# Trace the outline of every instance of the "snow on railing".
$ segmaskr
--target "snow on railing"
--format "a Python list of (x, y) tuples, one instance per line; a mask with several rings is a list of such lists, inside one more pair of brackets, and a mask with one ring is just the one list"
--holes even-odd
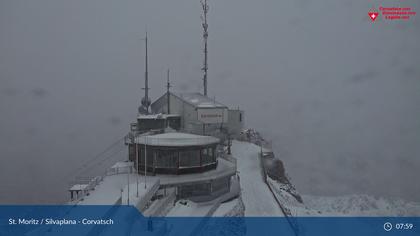
[(122, 174), (133, 173), (136, 171), (133, 165), (133, 162), (121, 162), (124, 163), (128, 163), (125, 165), (119, 165), (120, 161), (113, 166), (105, 171), (105, 176), (115, 175)]
[[(76, 203), (83, 199), (85, 196), (89, 195), (91, 191), (95, 189), (95, 188), (106, 176), (122, 174), (132, 173), (136, 172), (131, 162), (122, 162), (127, 164), (123, 166), (119, 161), (112, 167), (107, 169), (103, 175), (92, 177), (77, 177), (75, 182), (74, 181), (68, 191), (73, 191), (77, 195), (72, 197), (71, 201)], [(84, 187), (77, 187), (82, 186)]]
[[(71, 193), (71, 202), (76, 202), (76, 203), (83, 199), (85, 196), (89, 195), (90, 191), (94, 190), (97, 185), (103, 180), (103, 176), (97, 176), (92, 178), (88, 179), (90, 177), (78, 177), (77, 179), (78, 181), (73, 184), (70, 188), (69, 190)], [(73, 195), (76, 194), (76, 196)]]

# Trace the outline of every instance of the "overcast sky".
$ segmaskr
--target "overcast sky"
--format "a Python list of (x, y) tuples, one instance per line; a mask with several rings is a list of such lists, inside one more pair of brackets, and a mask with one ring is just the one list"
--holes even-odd
[[(294, 184), (301, 193), (323, 195), (362, 193), (420, 201), (420, 186), (415, 182), (420, 176), (420, 17), (416, 16), (409, 20), (392, 22), (381, 19), (371, 23), (366, 12), (380, 5), (394, 7), (400, 1), (332, 0), (311, 1), (303, 0), (286, 1), (270, 0), (256, 1), (246, 0), (210, 0), (209, 25), (209, 93), (222, 103), (245, 110), (247, 125), (260, 131), (272, 141), (277, 157), (283, 160)], [(151, 95), (154, 100), (165, 91), (166, 68), (170, 68), (174, 91), (191, 92), (201, 91), (202, 39), (200, 16), (200, 4), (198, 0), (150, 0), (146, 1), (126, 0), (117, 1), (105, 0), (0, 0), (0, 203), (43, 203), (64, 201), (67, 197), (68, 174), (128, 132), (130, 122), (134, 121), (142, 93), (144, 66), (144, 47), (142, 39), (147, 28), (149, 34), (150, 76)], [(416, 11), (420, 11), (419, 0), (402, 1)], [(124, 159), (126, 154), (123, 150), (117, 158)]]

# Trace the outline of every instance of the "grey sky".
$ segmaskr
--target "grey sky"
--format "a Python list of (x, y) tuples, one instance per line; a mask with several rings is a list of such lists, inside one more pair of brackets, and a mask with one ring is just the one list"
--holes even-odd
[[(334, 0), (310, 1), (301, 0), (293, 1), (210, 0), (209, 25), (209, 93), (223, 103), (245, 109), (247, 125), (261, 131), (272, 140), (277, 156), (285, 161), (287, 171), (300, 192), (323, 195), (360, 193), (420, 200), (420, 187), (412, 180), (419, 179), (420, 159), (420, 21), (418, 15), (406, 22), (370, 21), (367, 15), (368, 10), (379, 5), (395, 6), (397, 1)], [(33, 1), (1, 0), (0, 8), (0, 202), (59, 202), (65, 200), (67, 183), (62, 177), (126, 133), (135, 116), (142, 93), (144, 66), (144, 50), (142, 40), (146, 27), (149, 33), (151, 96), (155, 99), (164, 92), (166, 69), (170, 67), (174, 91), (201, 91), (202, 38), (199, 1), (128, 0), (122, 1), (100, 0), (37, 0)], [(419, 1), (411, 0), (403, 3), (420, 12)]]

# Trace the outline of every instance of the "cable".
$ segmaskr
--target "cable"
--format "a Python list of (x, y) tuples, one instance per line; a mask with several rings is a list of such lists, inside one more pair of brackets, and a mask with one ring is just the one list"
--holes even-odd
[(119, 144), (120, 144), (120, 142), (124, 140), (125, 136), (125, 135), (121, 138), (120, 138), (114, 142), (102, 151), (93, 157), (87, 160), (79, 167), (71, 171), (65, 175), (58, 179), (58, 181), (63, 181), (61, 180), (67, 179), (72, 176), (77, 175), (84, 171), (90, 165), (95, 163), (90, 163), (94, 161), (95, 161), (101, 157), (103, 155)]
[[(102, 161), (98, 164), (100, 165), (93, 165), (85, 169), (80, 173), (78, 174), (86, 173), (90, 171), (95, 167), (97, 167), (104, 164), (104, 162), (108, 160), (113, 160), (109, 158), (111, 158), (117, 156), (115, 155), (119, 153), (126, 148), (124, 147), (126, 146), (123, 146), (115, 152), (110, 154), (111, 155), (104, 157), (106, 158), (99, 160)], [(94, 162), (93, 164), (95, 164)]]

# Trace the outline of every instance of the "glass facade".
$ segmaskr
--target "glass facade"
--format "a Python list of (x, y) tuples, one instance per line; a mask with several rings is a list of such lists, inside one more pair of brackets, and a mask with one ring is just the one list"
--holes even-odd
[(230, 184), (229, 181), (231, 179), (227, 178), (223, 178), (219, 179), (215, 179), (212, 183), (212, 192), (227, 192), (229, 189)]
[(198, 149), (196, 150), (189, 150), (181, 151), (179, 152), (180, 168), (187, 167), (197, 167), (201, 166), (200, 161), (200, 150)]
[[(217, 144), (211, 144), (213, 145), (199, 146), (177, 147), (168, 147), (152, 146), (138, 145), (138, 161), (139, 159), (138, 167), (140, 171), (144, 170), (145, 160), (145, 156), (147, 153), (146, 163), (147, 161), (147, 171), (149, 172), (158, 173), (179, 174), (191, 172), (198, 172), (216, 168), (217, 161), (216, 158), (216, 151), (215, 151)], [(136, 155), (130, 155), (130, 156), (136, 164), (137, 160)], [(135, 150), (133, 147), (129, 150)]]
[(205, 201), (213, 199), (225, 193), (229, 192), (230, 188), (230, 177), (223, 177), (225, 178), (216, 179), (206, 183), (195, 184), (185, 185), (179, 186), (177, 190), (179, 198), (190, 198), (201, 199)]
[[(153, 174), (176, 174), (174, 175), (193, 173), (202, 173), (217, 168), (217, 144), (209, 144), (211, 145), (195, 146), (172, 147), (164, 146), (152, 146), (138, 145), (138, 164), (136, 153), (130, 153), (130, 157), (140, 171), (143, 172), (145, 168), (145, 158), (147, 163), (147, 172)], [(183, 184), (176, 186), (177, 192), (177, 198), (192, 199), (196, 201), (208, 201), (216, 198), (230, 191), (230, 180), (231, 176), (221, 177), (222, 178), (204, 180), (203, 182)], [(135, 152), (135, 144), (129, 148), (130, 152)], [(147, 158), (144, 157), (147, 153)]]
[(186, 185), (185, 185), (178, 187), (178, 197), (181, 198), (186, 198), (194, 196), (206, 196), (211, 194), (211, 184), (209, 183), (202, 183), (204, 184)]
[(210, 164), (215, 162), (215, 150), (212, 148), (205, 148), (201, 150), (203, 152), (201, 153), (202, 159), (202, 165), (205, 165)]
[(156, 150), (155, 152), (156, 154), (154, 166), (157, 168), (174, 168), (178, 166), (178, 152), (171, 151), (167, 150)]

